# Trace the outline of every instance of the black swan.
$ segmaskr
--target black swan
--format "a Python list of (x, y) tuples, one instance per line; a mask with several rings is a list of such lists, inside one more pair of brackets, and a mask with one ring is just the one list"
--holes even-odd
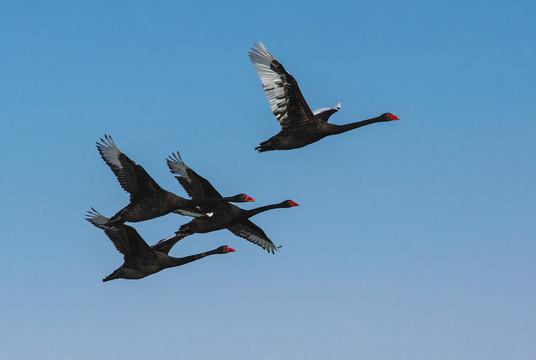
[(168, 268), (180, 266), (214, 254), (225, 254), (237, 251), (227, 246), (222, 246), (214, 250), (181, 258), (172, 257), (168, 255), (169, 251), (172, 246), (168, 238), (151, 247), (147, 244), (134, 228), (127, 225), (116, 223), (108, 225), (109, 219), (93, 209), (87, 212), (86, 219), (98, 228), (103, 229), (105, 233), (110, 239), (118, 251), (124, 255), (124, 264), (103, 280), (104, 282), (120, 278), (127, 279), (140, 279)]
[[(265, 206), (250, 210), (245, 210), (227, 202), (223, 202), (200, 205), (201, 211), (196, 214), (193, 211), (183, 215), (188, 215), (196, 217), (190, 222), (181, 226), (177, 233), (177, 237), (171, 241), (176, 243), (183, 238), (194, 233), (204, 233), (226, 228), (234, 234), (260, 246), (264, 249), (273, 254), (277, 248), (260, 227), (251, 222), (248, 218), (261, 212), (278, 208), (286, 208), (300, 205), (291, 200), (287, 200), (278, 204)], [(211, 185), (209, 181), (198, 175), (183, 162), (178, 152), (167, 159), (168, 165), (172, 173), (179, 175), (178, 179), (188, 194), (194, 199), (206, 197), (213, 198), (221, 197), (218, 191)]]
[(288, 150), (303, 147), (330, 135), (338, 134), (373, 123), (400, 120), (400, 118), (390, 113), (386, 113), (380, 116), (370, 119), (344, 125), (337, 125), (328, 123), (329, 117), (340, 109), (340, 103), (331, 108), (325, 108), (312, 112), (304, 98), (295, 79), (287, 72), (281, 64), (266, 48), (260, 41), (258, 46), (256, 43), (248, 54), (260, 78), (271, 108), (282, 129), (278, 134), (263, 142), (255, 149), (261, 152), (273, 150)]
[(191, 200), (183, 198), (161, 188), (141, 166), (130, 159), (116, 146), (111, 136), (105, 135), (104, 139), (101, 138), (101, 143), (97, 142), (97, 147), (103, 159), (110, 167), (116, 176), (122, 188), (130, 194), (130, 204), (121, 210), (110, 219), (110, 223), (138, 222), (162, 216), (180, 209), (185, 210), (191, 209), (204, 204), (211, 204), (215, 202), (229, 201), (236, 202), (248, 202), (256, 200), (244, 194), (239, 194), (232, 197), (222, 198), (221, 196), (214, 199), (206, 198), (202, 198)]

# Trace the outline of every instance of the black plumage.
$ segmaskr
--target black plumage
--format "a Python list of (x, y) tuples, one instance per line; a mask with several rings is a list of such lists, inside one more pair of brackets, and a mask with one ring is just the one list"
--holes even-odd
[[(188, 214), (196, 217), (192, 221), (180, 227), (176, 241), (194, 233), (205, 233), (226, 228), (234, 234), (260, 246), (269, 252), (273, 253), (277, 248), (262, 229), (249, 220), (249, 218), (259, 213), (269, 210), (279, 208), (285, 208), (300, 205), (291, 200), (287, 200), (278, 204), (269, 205), (250, 210), (245, 210), (238, 207), (225, 201), (216, 203), (199, 205), (201, 211), (196, 214), (192, 213)], [(196, 173), (183, 162), (178, 152), (167, 159), (168, 165), (172, 173), (179, 175), (178, 179), (185, 190), (193, 199), (206, 198), (221, 198), (221, 194), (212, 186), (210, 182)]]
[(330, 135), (338, 134), (373, 123), (399, 120), (400, 118), (389, 113), (370, 119), (343, 125), (328, 124), (328, 119), (332, 114), (340, 109), (340, 103), (335, 107), (327, 109), (319, 109), (324, 111), (312, 111), (304, 98), (294, 77), (286, 71), (282, 65), (266, 48), (260, 41), (258, 46), (256, 43), (249, 53), (250, 58), (261, 80), (271, 108), (282, 129), (278, 134), (263, 142), (255, 149), (261, 152), (273, 150), (288, 150), (303, 147)]
[(103, 279), (103, 282), (120, 278), (127, 279), (139, 279), (155, 273), (167, 268), (180, 266), (198, 260), (207, 256), (218, 254), (224, 254), (236, 251), (228, 246), (222, 246), (216, 249), (206, 252), (185, 257), (179, 258), (169, 256), (168, 254), (173, 245), (173, 238), (166, 239), (151, 247), (147, 244), (134, 228), (130, 226), (118, 223), (109, 224), (109, 219), (93, 209), (86, 214), (86, 219), (98, 228), (102, 229), (112, 242), (116, 248), (124, 257), (124, 263), (110, 275)]
[(111, 218), (109, 223), (138, 222), (158, 217), (179, 210), (187, 211), (189, 209), (193, 209), (199, 205), (225, 201), (242, 202), (254, 201), (254, 199), (244, 194), (240, 194), (230, 197), (222, 198), (221, 196), (215, 199), (205, 198), (200, 198), (193, 200), (183, 198), (160, 187), (145, 170), (142, 166), (133, 161), (120, 150), (115, 144), (111, 136), (106, 135), (100, 142), (97, 142), (97, 147), (103, 159), (109, 166), (116, 176), (122, 188), (130, 194), (130, 203)]

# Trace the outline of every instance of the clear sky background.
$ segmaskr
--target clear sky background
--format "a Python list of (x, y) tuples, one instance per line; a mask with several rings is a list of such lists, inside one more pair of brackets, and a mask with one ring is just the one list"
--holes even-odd
[[(2, 266), (0, 273), (0, 358), (5, 359), (407, 359), (534, 359), (536, 355), (535, 215), (536, 191), (536, 3), (532, 1), (283, 1), (174, 1), (0, 2), (0, 70)], [(118, 280), (103, 284), (100, 280), (122, 264), (122, 257), (103, 233), (83, 219), (90, 206), (110, 216), (127, 204), (129, 199), (97, 152), (94, 142), (105, 134), (111, 134), (120, 148), (148, 171), (161, 186), (182, 196), (187, 195), (167, 169), (164, 158), (179, 149), (185, 162), (227, 195), (245, 192), (258, 200), (246, 208), (292, 199), (303, 206), (266, 212), (253, 218), (282, 250), (274, 256), (226, 231), (187, 238), (170, 252), (182, 257), (226, 244), (239, 251), (212, 257), (136, 281)], [(246, 51), (260, 39), (297, 80), (312, 109), (342, 103), (342, 109), (330, 119), (338, 125), (391, 112), (404, 120), (377, 124), (326, 139), (302, 149), (258, 154), (253, 147), (280, 131)], [(150, 245), (171, 234), (190, 218), (172, 215), (134, 225)]]

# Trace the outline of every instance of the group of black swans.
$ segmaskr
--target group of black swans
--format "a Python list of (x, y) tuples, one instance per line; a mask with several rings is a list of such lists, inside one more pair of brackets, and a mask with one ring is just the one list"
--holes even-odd
[[(178, 151), (165, 159), (169, 168), (191, 199), (183, 198), (160, 187), (142, 166), (133, 161), (118, 148), (111, 136), (105, 135), (96, 146), (102, 158), (115, 174), (122, 188), (130, 194), (130, 203), (109, 219), (92, 208), (87, 212), (86, 219), (105, 232), (116, 248), (124, 257), (124, 263), (102, 281), (107, 281), (119, 278), (128, 279), (139, 279), (168, 268), (183, 265), (214, 254), (225, 254), (237, 251), (225, 245), (204, 253), (178, 258), (168, 255), (172, 247), (184, 238), (195, 233), (204, 233), (225, 229), (261, 247), (272, 254), (280, 247), (275, 245), (261, 228), (248, 219), (267, 210), (300, 206), (291, 200), (246, 211), (231, 203), (251, 202), (256, 200), (245, 194), (223, 197), (209, 182), (186, 165)], [(339, 134), (369, 124), (401, 119), (388, 112), (378, 117), (344, 125), (328, 124), (329, 117), (340, 109), (340, 102), (335, 106), (311, 111), (300, 90), (296, 81), (273, 56), (260, 41), (249, 51), (249, 56), (260, 79), (272, 110), (281, 127), (281, 132), (254, 148), (260, 152), (275, 150), (287, 150), (303, 147), (330, 135)], [(194, 217), (189, 223), (182, 225), (174, 235), (149, 246), (133, 227), (124, 224), (128, 222), (140, 222), (173, 213)]]

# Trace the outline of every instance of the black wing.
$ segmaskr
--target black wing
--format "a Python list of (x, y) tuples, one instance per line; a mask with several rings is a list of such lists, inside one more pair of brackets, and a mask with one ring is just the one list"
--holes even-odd
[(181, 155), (178, 151), (166, 159), (169, 169), (174, 174), (179, 176), (174, 176), (181, 184), (184, 189), (193, 200), (198, 200), (208, 198), (222, 198), (221, 194), (204, 178), (190, 168), (182, 159)]
[(124, 255), (125, 262), (129, 260), (129, 259), (143, 257), (153, 251), (133, 227), (127, 225), (121, 224), (106, 225), (109, 219), (101, 214), (93, 208), (87, 212), (86, 219), (87, 220), (97, 227), (103, 230), (110, 239), (119, 252)]
[(239, 222), (227, 228), (229, 230), (234, 234), (262, 247), (264, 249), (273, 254), (278, 248), (268, 237), (261, 228), (256, 225), (252, 222), (247, 219)]
[[(169, 168), (172, 173), (177, 175), (176, 178), (180, 183), (188, 194), (193, 200), (198, 200), (208, 198), (213, 199), (222, 198), (222, 195), (214, 188), (210, 182), (198, 174), (186, 165), (182, 159), (178, 151), (166, 159)], [(222, 202), (209, 205), (199, 206), (203, 212), (212, 212), (216, 209), (228, 206), (227, 202)]]
[(328, 122), (330, 116), (340, 110), (341, 106), (340, 102), (335, 106), (327, 108), (321, 108), (314, 111), (313, 114), (319, 119), (323, 121)]
[(127, 157), (115, 144), (111, 136), (105, 135), (104, 139), (101, 138), (101, 143), (97, 142), (97, 147), (103, 159), (110, 167), (116, 176), (122, 188), (131, 195), (131, 199), (141, 196), (148, 196), (153, 195), (162, 190), (160, 186), (148, 175), (144, 168)]
[(309, 124), (313, 124), (316, 120), (301, 92), (297, 82), (284, 68), (279, 62), (265, 47), (260, 41), (258, 46), (256, 43), (249, 53), (249, 56), (261, 80), (271, 108), (273, 113), (283, 129), (298, 127)]
[(150, 247), (155, 251), (162, 252), (162, 253), (169, 254), (169, 253), (172, 248), (178, 241), (182, 240), (183, 236), (175, 235), (162, 240), (161, 240), (156, 244)]

